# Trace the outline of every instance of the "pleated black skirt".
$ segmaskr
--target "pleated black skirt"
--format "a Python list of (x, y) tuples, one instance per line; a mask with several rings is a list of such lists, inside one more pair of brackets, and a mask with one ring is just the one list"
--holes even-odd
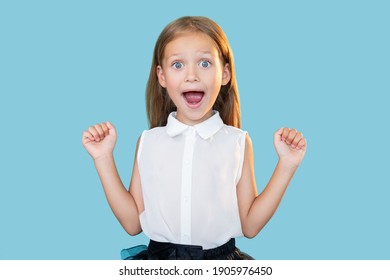
[(151, 240), (148, 246), (143, 245), (121, 250), (122, 259), (131, 260), (253, 260), (252, 257), (238, 249), (235, 245), (235, 239), (230, 239), (228, 242), (216, 248), (203, 250), (202, 246), (187, 245), (175, 244), (173, 243), (159, 242)]

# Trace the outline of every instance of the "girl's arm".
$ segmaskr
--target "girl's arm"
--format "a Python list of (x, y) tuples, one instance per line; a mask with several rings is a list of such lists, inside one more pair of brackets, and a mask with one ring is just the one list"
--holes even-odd
[(139, 207), (143, 208), (141, 188), (137, 163), (135, 159), (129, 191), (126, 190), (120, 178), (114, 161), (113, 152), (116, 140), (116, 132), (114, 127), (109, 123), (102, 123), (91, 127), (83, 133), (83, 144), (94, 160), (95, 166), (99, 175), (108, 202), (114, 214), (125, 230), (131, 235), (135, 235), (141, 232), (141, 228), (139, 220)]
[(306, 150), (306, 141), (298, 131), (285, 128), (281, 128), (274, 134), (274, 143), (279, 159), (275, 169), (268, 183), (261, 194), (257, 196), (256, 182), (254, 172), (254, 161), (252, 144), (248, 134), (246, 139), (245, 153), (242, 174), (240, 180), (237, 186), (237, 193), (240, 216), (243, 234), (247, 237), (251, 238), (257, 235), (260, 231), (267, 223), (276, 211), (291, 179), (303, 158)]

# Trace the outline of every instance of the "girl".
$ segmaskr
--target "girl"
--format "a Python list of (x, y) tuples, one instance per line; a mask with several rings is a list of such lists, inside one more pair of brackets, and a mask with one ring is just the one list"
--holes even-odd
[(93, 159), (109, 204), (124, 229), (132, 236), (143, 231), (151, 240), (146, 251), (132, 258), (163, 259), (246, 259), (251, 258), (235, 247), (234, 238), (242, 236), (253, 238), (265, 226), (276, 210), (294, 173), (305, 155), (306, 141), (296, 129), (280, 128), (274, 135), (274, 143), (279, 160), (271, 179), (261, 194), (257, 195), (254, 171), (254, 159), (251, 140), (247, 133), (240, 129), (240, 106), (232, 52), (223, 30), (213, 21), (204, 17), (183, 17), (172, 22), (161, 33), (156, 43), (151, 70), (146, 92), (147, 112), (151, 129), (143, 132), (138, 141), (129, 191), (123, 186), (114, 163), (113, 152), (116, 140), (116, 130), (110, 122), (93, 125), (83, 132), (82, 143)]

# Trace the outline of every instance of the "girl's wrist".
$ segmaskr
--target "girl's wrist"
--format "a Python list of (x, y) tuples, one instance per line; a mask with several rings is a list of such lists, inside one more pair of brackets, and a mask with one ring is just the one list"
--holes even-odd
[(285, 171), (294, 173), (297, 169), (299, 165), (299, 164), (294, 163), (289, 160), (282, 157), (280, 157), (277, 165)]
[(106, 153), (108, 154), (104, 154), (99, 156), (95, 158), (94, 157), (94, 162), (95, 164), (109, 160), (112, 160), (113, 158), (113, 153)]

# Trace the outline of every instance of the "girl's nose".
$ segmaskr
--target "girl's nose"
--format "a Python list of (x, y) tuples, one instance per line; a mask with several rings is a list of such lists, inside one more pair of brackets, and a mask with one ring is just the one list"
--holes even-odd
[(196, 67), (197, 66), (190, 66), (192, 67), (188, 67), (186, 72), (185, 81), (186, 82), (198, 82), (199, 80), (199, 78), (197, 74)]

